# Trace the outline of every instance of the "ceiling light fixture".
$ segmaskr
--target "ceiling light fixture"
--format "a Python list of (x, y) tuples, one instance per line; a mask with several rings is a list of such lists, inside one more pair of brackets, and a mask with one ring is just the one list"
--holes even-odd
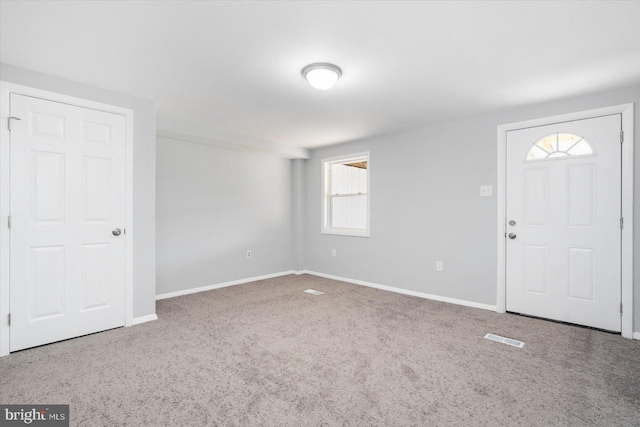
[(335, 65), (328, 63), (313, 63), (303, 68), (302, 75), (314, 88), (321, 90), (327, 90), (334, 86), (337, 80), (341, 77), (342, 73), (341, 69)]

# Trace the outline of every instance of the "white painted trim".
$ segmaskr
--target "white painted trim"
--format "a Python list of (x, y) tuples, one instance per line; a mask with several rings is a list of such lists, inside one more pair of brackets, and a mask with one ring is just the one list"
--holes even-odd
[(126, 182), (125, 195), (126, 210), (125, 215), (125, 230), (124, 234), (125, 240), (125, 279), (126, 283), (125, 292), (125, 327), (133, 326), (133, 296), (134, 280), (133, 271), (134, 267), (133, 246), (134, 238), (133, 215), (133, 141), (134, 129), (133, 110), (126, 110), (126, 136), (125, 159), (125, 178)]
[[(370, 219), (371, 213), (370, 209), (371, 199), (371, 187), (370, 182), (371, 172), (371, 160), (370, 151), (355, 153), (327, 158), (321, 159), (321, 212), (321, 234), (330, 235), (336, 235), (356, 237), (370, 237), (371, 227), (371, 223)], [(357, 229), (327, 227), (328, 207), (327, 201), (328, 197), (327, 191), (328, 178), (326, 172), (326, 164), (345, 162), (354, 159), (361, 158), (366, 156), (367, 162), (367, 222), (365, 230)]]
[(632, 336), (634, 338), (632, 339), (640, 340), (640, 332), (634, 332)]
[(622, 303), (624, 308), (622, 318), (621, 333), (623, 337), (631, 338), (633, 334), (634, 299), (633, 294), (633, 275), (634, 257), (633, 253), (634, 223), (633, 207), (634, 201), (634, 103), (624, 105), (622, 112), (622, 126), (624, 134), (624, 142), (622, 146), (622, 215), (624, 219), (624, 226), (622, 232)]
[(10, 309), (9, 244), (10, 235), (6, 225), (6, 219), (9, 214), (10, 186), (9, 178), (10, 158), (8, 123), (10, 104), (9, 94), (13, 93), (125, 116), (126, 126), (125, 154), (126, 194), (126, 211), (125, 230), (126, 254), (125, 313), (124, 326), (133, 326), (133, 193), (132, 189), (133, 179), (133, 111), (129, 109), (34, 88), (7, 82), (0, 81), (0, 114), (1, 118), (0, 129), (0, 235), (0, 319), (6, 319), (0, 322), (0, 357), (9, 354), (10, 348), (10, 341), (9, 337), (10, 329), (6, 321)]
[(496, 296), (496, 312), (501, 313), (506, 313), (506, 261), (505, 257), (506, 243), (505, 237), (506, 229), (506, 129), (498, 125), (497, 169), (497, 195), (496, 199), (497, 203), (497, 229), (498, 233), (497, 246), (498, 253), (497, 262), (497, 282), (498, 290)]
[(153, 321), (158, 319), (157, 314), (151, 314), (149, 315), (137, 317), (132, 319), (132, 324), (135, 325), (148, 322)]
[(346, 278), (307, 270), (294, 272), (294, 274), (307, 274), (325, 278), (378, 289), (416, 297), (459, 305), (492, 311), (496, 311), (496, 306), (464, 300), (430, 294), (393, 287), (359, 280)]
[(498, 219), (497, 235), (498, 239), (497, 288), (496, 311), (504, 314), (506, 307), (506, 265), (505, 261), (506, 203), (506, 135), (508, 131), (552, 124), (575, 120), (579, 120), (608, 115), (622, 114), (622, 126), (624, 134), (624, 142), (622, 146), (622, 214), (624, 218), (624, 227), (622, 231), (622, 246), (621, 297), (624, 308), (621, 323), (621, 335), (626, 338), (632, 338), (633, 332), (633, 203), (634, 171), (633, 166), (634, 158), (633, 154), (634, 146), (634, 104), (630, 103), (585, 111), (497, 126), (497, 163), (498, 183), (497, 187)]
[(279, 277), (294, 274), (296, 273), (292, 270), (247, 278), (211, 285), (183, 290), (161, 294), (156, 295), (156, 300), (160, 300), (170, 298), (186, 295), (222, 288), (256, 281)]
[(310, 158), (310, 150), (281, 143), (231, 132), (200, 124), (192, 123), (168, 117), (160, 116), (156, 118), (157, 136), (229, 149), (243, 151), (259, 152), (272, 154), (291, 159), (306, 159)]
[(369, 238), (370, 234), (368, 230), (349, 229), (347, 228), (342, 229), (340, 228), (331, 228), (327, 227), (322, 230), (320, 234), (327, 235), (349, 236), (352, 237), (360, 237)]
[(10, 134), (8, 130), (9, 105), (9, 89), (0, 81), (0, 199), (0, 357), (8, 355), (10, 347), (10, 328), (8, 324), (8, 314), (10, 311), (10, 302), (9, 298), (10, 290), (9, 284), (10, 278), (9, 271), (10, 259), (9, 255), (10, 249), (10, 235), (7, 223), (7, 219), (9, 215), (10, 187)]

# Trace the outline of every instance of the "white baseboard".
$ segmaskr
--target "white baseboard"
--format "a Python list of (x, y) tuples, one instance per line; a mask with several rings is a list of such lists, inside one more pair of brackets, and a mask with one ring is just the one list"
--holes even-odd
[[(158, 300), (180, 296), (251, 282), (293, 274), (297, 275), (308, 274), (316, 276), (374, 288), (407, 295), (443, 302), (492, 311), (497, 311), (497, 306), (424, 293), (358, 280), (306, 270), (291, 270), (287, 271), (242, 279), (196, 288), (161, 294), (156, 296), (156, 300)], [(157, 320), (157, 315), (152, 315), (144, 316), (133, 319), (133, 325), (149, 321)], [(640, 332), (633, 332), (633, 339), (640, 340)]]
[(151, 321), (157, 320), (158, 318), (156, 314), (149, 314), (151, 315), (142, 316), (134, 318), (133, 319), (133, 323), (131, 324), (135, 325), (148, 322)]
[(640, 340), (640, 332), (634, 332), (632, 337), (634, 338), (632, 339)]
[(496, 311), (497, 309), (496, 305), (491, 305), (441, 296), (423, 293), (384, 285), (336, 276), (307, 270), (295, 271), (294, 274), (307, 274), (345, 282), (398, 293), (432, 300), (466, 306), (476, 308), (492, 311)]
[(171, 298), (179, 296), (202, 292), (236, 285), (273, 278), (293, 274), (297, 274), (292, 270), (286, 271), (260, 276), (252, 277), (206, 286), (172, 292), (156, 295), (156, 300)]

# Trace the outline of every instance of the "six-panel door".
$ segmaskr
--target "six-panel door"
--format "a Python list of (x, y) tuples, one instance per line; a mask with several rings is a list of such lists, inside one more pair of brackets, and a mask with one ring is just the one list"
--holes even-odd
[(123, 236), (114, 236), (112, 230), (125, 227), (125, 118), (119, 115), (11, 93), (11, 115), (21, 119), (12, 123), (11, 140), (11, 244), (10, 299), (12, 321), (10, 335), (11, 351), (35, 346), (121, 326), (125, 324), (125, 241)]

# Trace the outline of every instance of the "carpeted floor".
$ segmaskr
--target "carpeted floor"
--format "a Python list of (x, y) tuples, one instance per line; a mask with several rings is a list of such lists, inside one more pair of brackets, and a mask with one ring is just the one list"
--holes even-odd
[[(11, 354), (0, 359), (0, 403), (41, 404), (70, 403), (72, 426), (424, 426), (431, 425), (640, 426), (640, 343), (616, 335), (539, 320), (430, 301), (306, 275), (283, 277), (160, 301), (156, 304), (159, 320), (128, 328), (122, 328)], [(487, 332), (523, 340), (526, 347), (520, 349), (483, 339)], [(301, 292), (309, 287), (326, 292), (318, 297)]]

